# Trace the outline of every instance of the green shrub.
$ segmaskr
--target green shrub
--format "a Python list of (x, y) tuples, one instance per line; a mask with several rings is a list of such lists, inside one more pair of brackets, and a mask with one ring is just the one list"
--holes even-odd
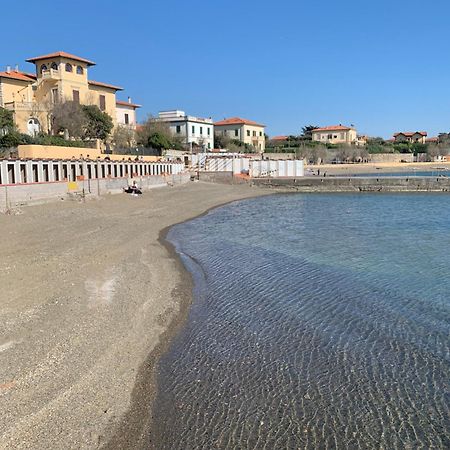
[(67, 140), (60, 136), (53, 136), (43, 134), (31, 139), (34, 141), (31, 143), (38, 145), (62, 146), (71, 147), (85, 147), (87, 146), (85, 142), (81, 141)]

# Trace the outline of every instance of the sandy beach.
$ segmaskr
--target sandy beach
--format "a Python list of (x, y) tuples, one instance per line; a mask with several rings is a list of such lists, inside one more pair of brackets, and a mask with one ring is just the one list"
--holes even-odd
[(166, 228), (201, 214), (211, 208), (230, 201), (270, 193), (245, 185), (231, 186), (192, 182), (184, 186), (155, 189), (138, 198), (122, 194), (84, 202), (61, 202), (23, 208), (18, 215), (0, 215), (1, 244), (0, 283), (0, 449), (37, 449), (148, 448), (147, 436), (151, 425), (151, 403), (155, 390), (154, 365), (160, 353), (164, 351), (170, 338), (183, 321), (191, 299), (191, 279), (163, 238)]

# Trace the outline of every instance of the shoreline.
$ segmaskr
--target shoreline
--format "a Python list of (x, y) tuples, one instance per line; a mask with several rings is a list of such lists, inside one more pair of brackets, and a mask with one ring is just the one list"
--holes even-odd
[[(112, 450), (125, 448), (130, 449), (156, 449), (153, 437), (152, 425), (154, 415), (153, 406), (155, 398), (158, 392), (157, 370), (160, 359), (168, 350), (173, 340), (181, 330), (187, 321), (191, 306), (194, 300), (193, 294), (194, 284), (193, 274), (187, 269), (175, 247), (167, 238), (167, 234), (175, 226), (206, 216), (209, 212), (240, 200), (280, 194), (280, 192), (267, 192), (243, 198), (231, 200), (211, 207), (199, 214), (168, 226), (160, 230), (158, 241), (167, 251), (169, 255), (174, 261), (183, 280), (173, 289), (179, 299), (180, 309), (178, 313), (169, 324), (161, 337), (160, 343), (148, 356), (141, 366), (132, 394), (131, 407), (123, 418), (118, 428), (108, 442), (100, 448), (104, 450)], [(146, 426), (133, 429), (133, 422), (142, 417), (145, 422)]]
[[(192, 300), (192, 277), (166, 236), (172, 226), (206, 214), (211, 210), (241, 199), (272, 195), (276, 192), (241, 185), (228, 187), (206, 183), (193, 183), (184, 186), (154, 190), (137, 199), (120, 196), (110, 196), (83, 204), (68, 202), (26, 207), (20, 216), (0, 216), (0, 222), (7, 237), (0, 247), (6, 257), (0, 275), (4, 289), (0, 296), (0, 319), (11, 325), (0, 331), (0, 395), (5, 406), (0, 413), (0, 448), (57, 447), (65, 446), (81, 448), (148, 448), (151, 441), (152, 403), (157, 391), (157, 363), (185, 322)], [(107, 257), (85, 261), (86, 253), (96, 254), (112, 241), (120, 247), (115, 251), (109, 251)], [(57, 268), (64, 276), (57, 273), (49, 280), (41, 279), (46, 272), (47, 257), (57, 264)], [(88, 284), (95, 281), (98, 299), (86, 299)], [(71, 226), (85, 230), (75, 238), (63, 221), (73, 217)], [(68, 280), (71, 284), (65, 299), (59, 285), (67, 286)], [(108, 277), (118, 280), (108, 293)], [(137, 222), (131, 234), (127, 231), (129, 220)], [(144, 274), (135, 273), (136, 257)], [(44, 228), (48, 217), (52, 219), (48, 230)], [(4, 271), (11, 267), (15, 269), (12, 274)], [(29, 264), (21, 260), (32, 259)], [(17, 357), (21, 362), (16, 368)], [(44, 255), (42, 260), (35, 255)]]

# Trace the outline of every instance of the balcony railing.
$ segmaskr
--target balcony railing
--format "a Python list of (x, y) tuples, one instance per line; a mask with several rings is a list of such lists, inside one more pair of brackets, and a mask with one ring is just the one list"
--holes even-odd
[(11, 111), (30, 111), (43, 112), (47, 111), (47, 109), (44, 105), (36, 103), (37, 102), (17, 102), (13, 101), (15, 102), (8, 102), (4, 104), (4, 108)]
[(41, 74), (42, 79), (46, 80), (49, 79), (56, 80), (60, 78), (59, 76), (59, 72), (58, 70), (50, 69), (46, 69), (48, 70), (43, 70)]

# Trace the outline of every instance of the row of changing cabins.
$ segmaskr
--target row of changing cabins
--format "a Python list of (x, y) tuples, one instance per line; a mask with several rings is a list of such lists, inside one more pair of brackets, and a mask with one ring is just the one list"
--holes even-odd
[(33, 183), (65, 182), (71, 182), (86, 179), (117, 178), (128, 178), (158, 175), (177, 175), (185, 170), (183, 163), (163, 162), (127, 161), (89, 160), (16, 160), (8, 159), (6, 160), (0, 160), (0, 185), (28, 184)]
[[(180, 162), (162, 161), (158, 162), (121, 160), (89, 160), (85, 159), (73, 160), (44, 160), (22, 159), (6, 159), (0, 161), (0, 185), (7, 185), (56, 182), (73, 182), (82, 180), (112, 178), (128, 178), (161, 175), (176, 175), (186, 171), (185, 165)], [(281, 160), (277, 161), (265, 160), (254, 160), (246, 158), (208, 158), (202, 159), (201, 154), (197, 160), (191, 161), (191, 167), (196, 165), (199, 170), (211, 172), (231, 172), (235, 175), (246, 174), (252, 177), (295, 177), (304, 176), (303, 160)]]

